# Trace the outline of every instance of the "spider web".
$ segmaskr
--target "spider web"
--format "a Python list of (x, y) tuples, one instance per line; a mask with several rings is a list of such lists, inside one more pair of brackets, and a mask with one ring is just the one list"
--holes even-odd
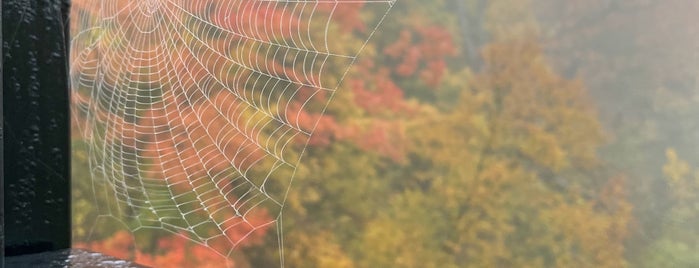
[[(256, 236), (256, 232), (276, 226), (282, 251), (281, 213), (299, 161), (327, 105), (354, 60), (393, 5), (394, 0), (292, 0), (286, 1), (240, 0), (202, 1), (182, 0), (103, 0), (73, 2), (71, 70), (74, 115), (87, 145), (93, 192), (100, 215), (117, 219), (133, 232), (149, 228), (169, 231), (211, 248), (223, 256), (230, 257), (235, 248)], [(345, 8), (381, 8), (380, 18), (367, 19), (364, 44), (347, 42), (334, 33), (341, 30), (335, 20)]]

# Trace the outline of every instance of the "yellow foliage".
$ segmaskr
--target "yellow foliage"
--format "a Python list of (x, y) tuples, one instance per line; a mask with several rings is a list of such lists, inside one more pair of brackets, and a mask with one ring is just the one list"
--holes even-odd
[(293, 247), (285, 247), (285, 264), (295, 267), (342, 268), (347, 268), (356, 267), (353, 262), (345, 253), (338, 242), (333, 238), (332, 234), (323, 231), (315, 233), (313, 236), (294, 234), (289, 234), (287, 243), (293, 244)]
[[(623, 255), (624, 243), (632, 208), (625, 198), (623, 179), (590, 177), (577, 171), (601, 166), (594, 152), (603, 141), (601, 129), (581, 83), (564, 79), (553, 72), (535, 41), (511, 40), (492, 44), (483, 51), (485, 70), (469, 78), (468, 90), (463, 91), (460, 101), (454, 110), (440, 117), (428, 112), (421, 122), (411, 126), (414, 153), (426, 156), (434, 166), (432, 173), (426, 173), (433, 186), (431, 194), (437, 195), (451, 225), (444, 230), (451, 233), (444, 245), (452, 251), (455, 266), (464, 267), (622, 267), (626, 265)], [(594, 188), (592, 181), (604, 182), (603, 188)], [(588, 191), (595, 192), (596, 198), (584, 195)]]

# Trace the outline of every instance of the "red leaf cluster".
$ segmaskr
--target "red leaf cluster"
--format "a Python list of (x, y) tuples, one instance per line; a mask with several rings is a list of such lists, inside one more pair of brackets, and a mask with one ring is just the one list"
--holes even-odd
[(326, 13), (332, 13), (333, 20), (339, 23), (341, 30), (345, 32), (360, 31), (366, 31), (366, 26), (360, 17), (360, 13), (365, 3), (349, 0), (339, 0), (334, 3), (318, 3), (318, 9)]
[(416, 27), (410, 30), (403, 30), (396, 41), (384, 49), (384, 53), (393, 59), (398, 61), (398, 64), (393, 68), (393, 72), (399, 76), (404, 77), (412, 76), (418, 73), (421, 79), (430, 86), (437, 86), (440, 82), (447, 68), (446, 59), (451, 56), (455, 55), (457, 52), (450, 33), (442, 27), (436, 26), (430, 26), (426, 27)]
[(407, 138), (402, 127), (400, 122), (396, 122), (380, 120), (374, 120), (369, 126), (360, 126), (356, 125), (344, 128), (340, 132), (339, 136), (343, 139), (349, 140), (363, 150), (376, 153), (381, 156), (390, 158), (393, 162), (403, 162), (405, 159)]
[[(380, 72), (377, 74), (373, 75), (372, 80), (368, 81), (357, 79), (352, 80), (351, 83), (355, 103), (370, 114), (378, 114), (387, 111), (395, 113), (401, 112), (405, 112), (408, 110), (404, 98), (403, 90), (390, 79), (386, 72)], [(366, 88), (368, 83), (374, 86), (374, 90)]]
[(235, 96), (227, 91), (222, 91), (197, 102), (193, 105), (189, 104), (194, 100), (173, 101), (176, 97), (167, 92), (163, 102), (154, 103), (151, 108), (147, 110), (133, 123), (125, 122), (121, 117), (108, 121), (114, 122), (112, 138), (120, 139), (120, 144), (137, 152), (138, 156), (154, 162), (148, 172), (150, 177), (165, 178), (182, 190), (187, 190), (193, 187), (184, 182), (195, 181), (199, 178), (214, 177), (233, 167), (242, 175), (265, 155), (257, 140), (260, 129), (248, 124), (244, 115), (248, 106), (237, 101)]
[[(338, 129), (338, 125), (336, 121), (332, 116), (309, 112), (298, 102), (291, 102), (286, 113), (290, 124), (307, 133), (313, 133), (308, 139), (307, 142), (309, 146), (325, 146), (329, 145), (335, 136)], [(300, 139), (300, 143), (306, 143), (306, 139)]]

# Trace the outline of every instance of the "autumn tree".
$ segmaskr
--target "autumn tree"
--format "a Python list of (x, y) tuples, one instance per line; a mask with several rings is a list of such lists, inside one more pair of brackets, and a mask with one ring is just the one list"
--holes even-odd
[[(549, 266), (584, 267), (589, 265), (615, 267), (624, 265), (623, 246), (630, 209), (623, 196), (623, 180), (600, 178), (601, 174), (589, 175), (579, 170), (599, 168), (601, 164), (595, 156), (595, 149), (601, 142), (600, 128), (586, 99), (584, 89), (578, 82), (566, 81), (551, 70), (536, 43), (529, 41), (506, 41), (490, 45), (483, 51), (484, 69), (482, 74), (471, 74), (467, 71), (460, 75), (472, 78), (455, 109), (442, 117), (432, 114), (414, 127), (415, 155), (423, 167), (417, 189), (428, 188), (427, 195), (437, 195), (443, 209), (439, 214), (448, 217), (446, 228), (440, 232), (451, 233), (442, 246), (451, 250), (453, 267), (475, 266)], [(428, 132), (420, 131), (426, 128), (434, 130)]]
[(696, 193), (699, 192), (699, 172), (692, 168), (689, 163), (681, 159), (673, 148), (666, 151), (667, 162), (663, 168), (666, 185), (669, 191), (672, 204), (668, 213), (662, 220), (661, 235), (642, 253), (641, 262), (644, 267), (670, 266), (675, 267), (692, 267), (699, 263), (696, 253), (699, 248), (697, 241), (699, 234), (696, 223), (699, 219), (699, 200)]

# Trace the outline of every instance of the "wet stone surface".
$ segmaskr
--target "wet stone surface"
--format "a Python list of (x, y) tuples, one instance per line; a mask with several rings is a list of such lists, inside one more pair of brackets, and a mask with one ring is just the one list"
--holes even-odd
[(5, 267), (20, 268), (29, 267), (33, 268), (37, 267), (54, 268), (64, 267), (79, 268), (101, 267), (114, 268), (146, 268), (130, 261), (122, 260), (99, 253), (90, 252), (85, 250), (77, 249), (68, 249), (65, 250), (18, 256), (10, 257), (6, 257), (5, 262)]

